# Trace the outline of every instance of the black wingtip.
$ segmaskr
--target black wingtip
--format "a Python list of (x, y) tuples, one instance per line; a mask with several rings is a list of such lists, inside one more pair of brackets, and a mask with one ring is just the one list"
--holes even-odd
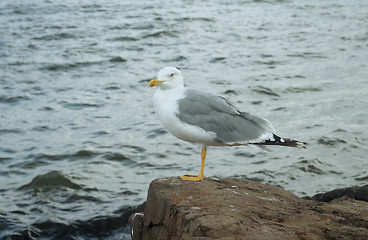
[(287, 138), (282, 138), (274, 134), (273, 135), (273, 139), (268, 139), (261, 143), (257, 143), (257, 145), (276, 145), (280, 146), (293, 147), (302, 148), (306, 149), (307, 142), (302, 142), (295, 140)]

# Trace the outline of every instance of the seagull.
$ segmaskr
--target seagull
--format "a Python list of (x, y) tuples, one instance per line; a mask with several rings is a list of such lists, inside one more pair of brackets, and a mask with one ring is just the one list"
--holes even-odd
[(200, 144), (202, 146), (201, 155), (201, 168), (199, 175), (186, 175), (179, 177), (183, 180), (192, 181), (202, 181), (204, 178), (204, 168), (207, 151), (207, 146), (238, 146), (243, 145), (258, 146), (262, 148), (266, 145), (277, 145), (291, 147), (305, 148), (306, 143), (286, 138), (282, 138), (274, 134), (274, 129), (271, 123), (267, 120), (239, 110), (225, 98), (209, 93), (185, 87), (182, 74), (176, 67), (165, 67), (159, 71), (157, 77), (149, 82), (149, 87), (159, 86), (153, 97), (153, 103), (155, 111), (159, 119), (164, 126), (171, 134), (180, 139), (188, 142)]

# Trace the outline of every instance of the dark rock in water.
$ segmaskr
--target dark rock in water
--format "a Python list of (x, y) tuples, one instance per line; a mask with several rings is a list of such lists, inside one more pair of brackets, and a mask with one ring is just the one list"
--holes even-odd
[(36, 176), (29, 184), (24, 185), (20, 187), (20, 190), (24, 189), (35, 188), (42, 188), (47, 187), (49, 188), (54, 187), (61, 186), (73, 189), (79, 189), (82, 187), (75, 183), (74, 183), (66, 176), (62, 173), (58, 171), (51, 171), (51, 172), (41, 175)]
[(364, 201), (368, 202), (368, 185), (364, 185), (366, 186), (358, 187), (353, 187), (337, 189), (331, 191), (329, 192), (316, 194), (310, 199), (313, 200), (324, 202), (329, 202), (335, 199), (345, 196), (358, 200)]
[(357, 189), (357, 191), (355, 193), (355, 198), (356, 200), (360, 200), (368, 202), (368, 185), (364, 185), (366, 186), (363, 186)]
[(335, 199), (329, 203), (319, 202), (299, 198), (288, 192), (278, 187), (261, 184), (250, 180), (229, 178), (218, 181), (207, 179), (201, 182), (191, 182), (172, 177), (168, 178), (157, 179), (151, 182), (148, 192), (147, 202), (143, 212), (133, 214), (130, 218), (130, 225), (133, 239), (266, 239), (368, 239), (368, 206), (366, 202), (359, 201), (346, 197)]

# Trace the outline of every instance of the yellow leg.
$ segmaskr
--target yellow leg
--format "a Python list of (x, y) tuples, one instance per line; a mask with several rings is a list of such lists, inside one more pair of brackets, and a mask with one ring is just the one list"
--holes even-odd
[(201, 167), (200, 174), (198, 175), (187, 175), (179, 177), (183, 180), (190, 181), (202, 181), (204, 178), (204, 168), (206, 155), (207, 153), (206, 147), (205, 145), (202, 149), (201, 156)]

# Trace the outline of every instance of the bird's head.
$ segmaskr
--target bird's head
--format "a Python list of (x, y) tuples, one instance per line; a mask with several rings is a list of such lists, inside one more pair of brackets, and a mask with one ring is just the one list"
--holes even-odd
[(183, 87), (183, 78), (181, 73), (177, 68), (173, 67), (166, 67), (162, 69), (158, 72), (157, 78), (156, 78), (150, 81), (148, 85), (151, 87), (158, 86), (159, 86), (164, 89), (170, 89), (178, 87)]

